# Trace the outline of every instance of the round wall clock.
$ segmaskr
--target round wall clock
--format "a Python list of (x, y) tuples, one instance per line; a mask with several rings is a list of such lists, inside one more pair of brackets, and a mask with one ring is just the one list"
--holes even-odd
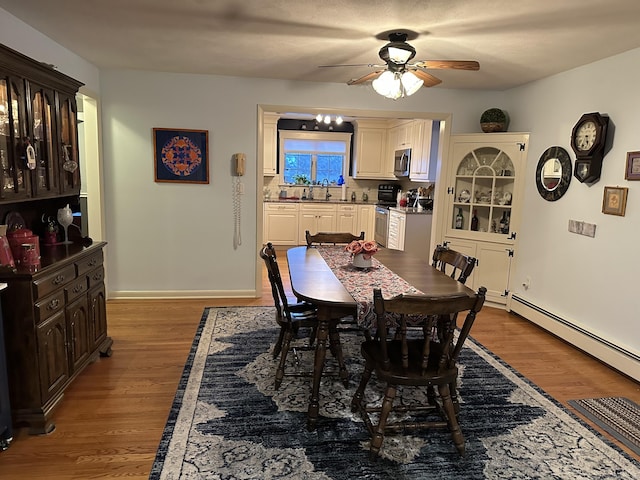
[(597, 112), (583, 114), (573, 128), (571, 138), (571, 146), (576, 155), (574, 176), (581, 182), (586, 183), (594, 183), (600, 178), (601, 168), (607, 142), (607, 133), (609, 122), (609, 118)]
[(567, 192), (572, 176), (572, 169), (571, 160), (567, 151), (558, 145), (547, 148), (540, 158), (536, 170), (536, 184), (538, 191), (543, 198), (548, 201), (555, 201), (561, 198)]

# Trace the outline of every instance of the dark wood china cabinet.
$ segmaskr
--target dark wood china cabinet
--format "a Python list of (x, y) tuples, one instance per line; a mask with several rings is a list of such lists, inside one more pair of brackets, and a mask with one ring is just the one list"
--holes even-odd
[(79, 206), (80, 180), (76, 94), (82, 83), (59, 72), (50, 66), (34, 60), (0, 44), (0, 224), (17, 216), (25, 221), (23, 227), (39, 235), (40, 263), (37, 268), (0, 266), (0, 283), (7, 283), (7, 288), (1, 292), (11, 412), (14, 426), (28, 426), (31, 433), (49, 433), (54, 429), (53, 414), (63, 397), (64, 391), (85, 367), (100, 356), (110, 356), (112, 341), (107, 334), (106, 301), (103, 265), (105, 242), (95, 242), (81, 234), (79, 228), (69, 228), (70, 243), (44, 241), (44, 230), (48, 221), (55, 220), (57, 211), (66, 205)]

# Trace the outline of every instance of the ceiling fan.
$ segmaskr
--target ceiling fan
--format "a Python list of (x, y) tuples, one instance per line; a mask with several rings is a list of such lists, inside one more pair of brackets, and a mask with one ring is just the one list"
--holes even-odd
[(355, 79), (348, 81), (347, 85), (357, 85), (372, 81), (372, 85), (376, 92), (386, 97), (395, 99), (411, 95), (423, 86), (430, 87), (440, 84), (441, 80), (424, 70), (429, 69), (453, 69), (475, 71), (479, 70), (479, 63), (475, 61), (431, 60), (426, 60), (413, 63), (409, 63), (416, 55), (415, 48), (407, 42), (408, 32), (396, 31), (388, 34), (389, 42), (380, 49), (379, 56), (386, 64), (323, 65), (319, 67), (345, 67), (365, 66), (379, 69)]

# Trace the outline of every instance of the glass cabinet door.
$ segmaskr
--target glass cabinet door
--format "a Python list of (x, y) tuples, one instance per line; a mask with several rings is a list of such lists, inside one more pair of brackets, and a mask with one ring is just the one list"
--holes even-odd
[(78, 193), (80, 185), (80, 174), (78, 154), (77, 135), (77, 116), (75, 99), (60, 95), (60, 138), (61, 142), (60, 149), (60, 164), (62, 193)]
[(31, 98), (31, 126), (32, 140), (27, 139), (33, 147), (35, 155), (35, 165), (33, 169), (35, 173), (35, 196), (45, 196), (57, 194), (59, 190), (59, 177), (54, 164), (53, 124), (52, 120), (53, 98), (53, 92), (47, 89), (32, 85)]
[(24, 107), (24, 87), (21, 79), (16, 79), (9, 77), (2, 77), (0, 81), (0, 199), (11, 201), (31, 197), (30, 171), (27, 166), (25, 152), (23, 148), (23, 139), (25, 135), (24, 122), (26, 117)]
[(516, 168), (512, 159), (503, 150), (489, 146), (483, 146), (470, 151), (459, 161), (455, 173), (455, 183), (451, 229), (503, 235), (509, 235), (510, 229), (512, 202), (515, 183)]

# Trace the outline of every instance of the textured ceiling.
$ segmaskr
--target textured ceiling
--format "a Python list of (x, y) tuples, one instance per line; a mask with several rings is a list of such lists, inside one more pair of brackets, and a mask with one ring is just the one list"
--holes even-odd
[(640, 47), (640, 0), (628, 0), (319, 0), (0, 0), (0, 7), (100, 68), (116, 68), (343, 83), (372, 71), (366, 67), (317, 68), (326, 64), (379, 63), (378, 51), (386, 42), (377, 37), (380, 33), (398, 29), (410, 30), (419, 34), (409, 42), (418, 50), (414, 60), (476, 60), (481, 64), (478, 72), (435, 70), (429, 71), (444, 81), (437, 88), (507, 89), (632, 49)]

